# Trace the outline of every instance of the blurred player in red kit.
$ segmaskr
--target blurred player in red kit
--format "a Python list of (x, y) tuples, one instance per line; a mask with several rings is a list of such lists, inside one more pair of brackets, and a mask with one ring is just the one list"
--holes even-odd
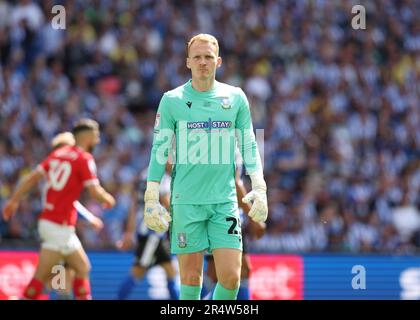
[(90, 280), (89, 282), (90, 262), (75, 232), (75, 227), (77, 219), (77, 212), (74, 204), (85, 187), (89, 194), (105, 207), (110, 208), (115, 205), (115, 198), (100, 185), (96, 172), (96, 164), (91, 153), (93, 149), (100, 141), (99, 125), (96, 121), (89, 119), (82, 119), (75, 124), (72, 131), (76, 142), (75, 146), (66, 145), (51, 152), (48, 157), (37, 166), (18, 186), (3, 209), (3, 218), (7, 221), (16, 213), (21, 199), (28, 192), (44, 177), (47, 181), (44, 192), (43, 207), (38, 223), (38, 230), (41, 240), (41, 247), (38, 264), (34, 276), (26, 288), (23, 295), (27, 299), (38, 299), (42, 293), (45, 284), (50, 278), (53, 267), (63, 261), (75, 271), (75, 278), (73, 283), (74, 297), (81, 300), (91, 299)]
[[(69, 300), (73, 299), (73, 283), (75, 275), (75, 271), (62, 261), (60, 262), (65, 268), (65, 283), (64, 287), (55, 288), (53, 291), (53, 280), (55, 276), (55, 273), (52, 273), (50, 277), (51, 279), (45, 283), (45, 291), (50, 293), (50, 299), (63, 300)], [(98, 232), (103, 229), (104, 225), (102, 220), (91, 212), (78, 201), (77, 200), (74, 204), (78, 214), (78, 218), (81, 218), (86, 221)], [(53, 138), (51, 142), (51, 146), (52, 150), (60, 148), (66, 145), (75, 146), (75, 140), (73, 134), (70, 132), (63, 132), (58, 134)]]

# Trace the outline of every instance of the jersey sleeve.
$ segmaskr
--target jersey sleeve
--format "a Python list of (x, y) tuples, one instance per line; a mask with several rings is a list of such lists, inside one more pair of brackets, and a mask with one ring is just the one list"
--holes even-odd
[(154, 131), (153, 144), (152, 146), (147, 179), (149, 181), (156, 181), (160, 182), (165, 171), (165, 168), (169, 153), (172, 147), (172, 143), (174, 138), (175, 125), (175, 121), (170, 111), (170, 100), (165, 93), (160, 102), (156, 116)]
[(238, 147), (241, 153), (244, 165), (248, 174), (253, 172), (261, 167), (261, 161), (254, 133), (248, 99), (243, 91), (238, 87), (238, 97), (239, 109), (236, 121), (236, 136), (238, 144)]
[(83, 185), (84, 186), (95, 185), (99, 184), (99, 181), (97, 177), (97, 173), (96, 164), (93, 158), (89, 156), (85, 156), (81, 158), (80, 165), (80, 170), (81, 178)]
[(48, 174), (47, 173), (49, 169), (49, 157), (45, 158), (40, 164), (37, 165), (36, 170), (42, 173), (44, 176)]

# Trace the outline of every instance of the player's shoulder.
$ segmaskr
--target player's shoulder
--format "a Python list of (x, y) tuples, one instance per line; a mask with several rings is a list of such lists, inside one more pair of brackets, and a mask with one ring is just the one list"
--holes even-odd
[(80, 160), (83, 160), (88, 161), (92, 159), (94, 159), (93, 158), (92, 154), (76, 146), (72, 146), (74, 147), (71, 147), (73, 152), (75, 152), (77, 154), (77, 158)]
[(228, 97), (234, 101), (241, 101), (245, 98), (245, 94), (243, 90), (240, 87), (221, 82), (216, 82), (217, 84), (217, 96), (226, 97)]
[(69, 161), (76, 160), (79, 156), (79, 155), (77, 151), (75, 151), (73, 146), (63, 146), (53, 151), (47, 156), (48, 161), (49, 160), (54, 159), (71, 160)]
[(219, 91), (223, 91), (228, 92), (232, 94), (242, 94), (243, 92), (243, 91), (240, 87), (231, 85), (223, 82), (216, 81), (217, 85), (217, 90)]
[(163, 95), (162, 99), (182, 99), (183, 95), (184, 97), (185, 92), (187, 89), (188, 82), (175, 88), (165, 92)]

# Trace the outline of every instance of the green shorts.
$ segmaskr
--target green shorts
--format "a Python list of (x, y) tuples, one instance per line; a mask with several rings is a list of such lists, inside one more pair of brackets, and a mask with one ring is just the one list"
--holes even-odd
[(224, 203), (204, 205), (176, 204), (172, 205), (172, 220), (170, 228), (171, 254), (178, 254), (200, 252), (207, 249), (210, 253), (215, 249), (222, 248), (230, 248), (242, 250), (242, 238), (238, 205), (235, 201)]

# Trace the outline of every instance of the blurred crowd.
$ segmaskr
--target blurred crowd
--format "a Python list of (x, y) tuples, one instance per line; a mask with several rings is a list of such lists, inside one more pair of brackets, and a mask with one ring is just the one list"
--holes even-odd
[[(162, 93), (182, 84), (190, 78), (189, 70), (185, 67), (186, 43), (192, 35), (202, 32), (218, 37), (223, 64), (217, 74), (217, 80), (242, 87), (249, 99), (255, 128), (264, 130), (264, 169), (268, 186), (269, 214), (267, 234), (260, 240), (251, 242), (250, 249), (255, 252), (326, 252), (399, 253), (416, 252), (420, 245), (420, 0), (387, 1), (271, 0), (226, 0), (166, 1), (140, 0), (10, 1), (0, 0), (0, 202), (1, 207), (20, 179), (49, 153), (51, 137), (59, 132), (70, 129), (75, 120), (85, 116), (95, 118), (101, 124), (101, 143), (94, 151), (100, 179), (108, 190), (116, 196), (118, 204), (113, 210), (105, 210), (84, 195), (81, 201), (105, 222), (105, 229), (98, 234), (82, 221), (77, 229), (87, 249), (111, 249), (123, 231), (133, 187), (138, 182), (139, 172), (148, 166), (155, 113)], [(7, 245), (17, 238), (27, 243), (36, 239), (36, 219), (41, 209), (40, 191), (36, 190), (21, 205), (18, 213), (10, 223), (0, 222), (0, 245)], [(366, 10), (366, 29), (352, 29), (352, 5), (362, 4)], [(52, 28), (52, 6), (62, 4), (66, 11), (66, 30)]]

